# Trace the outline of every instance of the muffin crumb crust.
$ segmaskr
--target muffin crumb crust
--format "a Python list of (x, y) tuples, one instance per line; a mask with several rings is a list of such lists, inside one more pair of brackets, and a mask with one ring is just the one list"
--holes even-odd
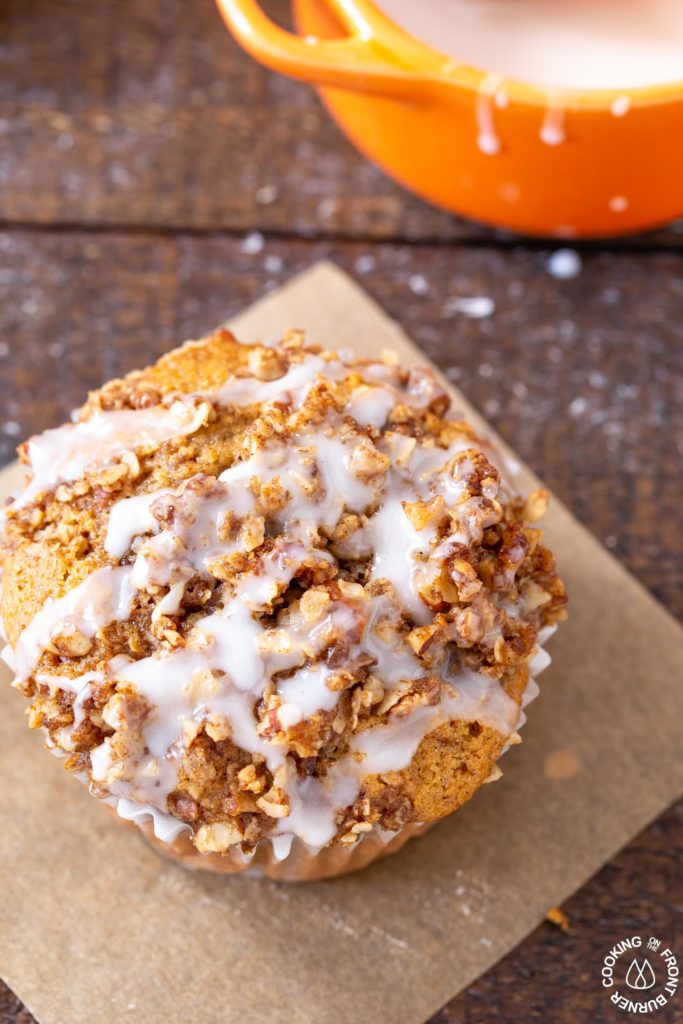
[(565, 614), (566, 594), (536, 524), (548, 505), (545, 491), (519, 497), (499, 456), (462, 421), (448, 420), (449, 397), (428, 368), (402, 368), (391, 353), (374, 362), (308, 345), (300, 331), (289, 331), (273, 345), (242, 345), (223, 329), (93, 393), (72, 423), (37, 436), (19, 449), (30, 479), (3, 514), (1, 607), (16, 686), (30, 699), (29, 725), (47, 730), (48, 744), (64, 755), (66, 770), (84, 775), (96, 796), (148, 807), (161, 833), (172, 837), (184, 828), (201, 853), (251, 852), (266, 837), (285, 845), (296, 837), (313, 849), (327, 845), (352, 846), (374, 829), (394, 830), (447, 815), (496, 775), (500, 752), (518, 740), (522, 701), (544, 659), (539, 646)]

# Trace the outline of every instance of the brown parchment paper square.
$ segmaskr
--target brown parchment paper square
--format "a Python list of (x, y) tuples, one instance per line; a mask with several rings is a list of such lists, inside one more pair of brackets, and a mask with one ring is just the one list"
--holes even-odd
[[(29, 733), (23, 720), (24, 700), (0, 679), (0, 973), (43, 1024), (187, 1024), (263, 1024), (269, 1022), (396, 1024), (421, 1021), (506, 953), (543, 919), (547, 907), (560, 903), (682, 792), (683, 631), (554, 499), (545, 527), (571, 595), (571, 617), (550, 643), (554, 663), (541, 678), (541, 697), (530, 707), (524, 742), (503, 760), (504, 779), (483, 789), (466, 807), (393, 858), (339, 881), (296, 886), (249, 879), (195, 875), (160, 860), (133, 830), (119, 826), (42, 748), (42, 737)], [(392, 346), (407, 361), (425, 360), (400, 330), (348, 277), (329, 264), (320, 264), (238, 316), (234, 326), (245, 341), (275, 335), (285, 326), (304, 326), (313, 340), (329, 345), (350, 345), (366, 356)], [(543, 773), (549, 755), (567, 749), (560, 761), (578, 769), (556, 782)], [(482, 420), (455, 391), (455, 404), (482, 428)], [(5, 494), (17, 469), (8, 469), (0, 481)], [(523, 469), (523, 486), (533, 485), (533, 475)]]

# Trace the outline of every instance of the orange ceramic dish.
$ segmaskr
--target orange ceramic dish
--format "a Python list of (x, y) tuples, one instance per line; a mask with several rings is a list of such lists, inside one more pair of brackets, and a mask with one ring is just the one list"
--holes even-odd
[(293, 0), (298, 36), (281, 29), (264, 14), (256, 0), (217, 0), (223, 19), (246, 50), (271, 69), (317, 84), (333, 116), (359, 149), (413, 192), (455, 213), (522, 232), (564, 238), (616, 235), (654, 227), (683, 213), (683, 81), (645, 88), (612, 90), (543, 89), (517, 81), (500, 79), (483, 70), (458, 64), (397, 27), (369, 0)]

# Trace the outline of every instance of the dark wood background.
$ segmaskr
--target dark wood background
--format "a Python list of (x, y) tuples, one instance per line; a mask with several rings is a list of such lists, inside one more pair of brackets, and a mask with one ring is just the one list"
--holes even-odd
[[(0, 462), (9, 461), (16, 444), (31, 433), (62, 421), (91, 387), (152, 359), (187, 336), (197, 336), (321, 256), (330, 257), (361, 281), (584, 522), (675, 615), (683, 615), (683, 537), (680, 512), (683, 447), (683, 223), (641, 237), (583, 247), (581, 274), (560, 282), (548, 273), (549, 248), (457, 219), (411, 198), (360, 157), (339, 133), (310, 89), (266, 72), (240, 52), (223, 28), (210, 0), (1, 0), (0, 25)], [(570, 932), (544, 924), (502, 962), (438, 1013), (431, 1024), (596, 1024), (628, 1018), (608, 1006), (598, 980), (602, 957), (613, 942), (636, 931), (660, 936), (683, 955), (683, 804), (678, 804), (636, 839), (567, 904)], [(449, 299), (486, 294), (496, 302), (493, 315), (475, 321), (456, 311)], [(29, 1024), (34, 1018), (0, 982), (0, 1024)], [(683, 1021), (683, 992), (677, 999), (656, 1020)], [(286, 21), (286, 0), (271, 0), (269, 11)]]

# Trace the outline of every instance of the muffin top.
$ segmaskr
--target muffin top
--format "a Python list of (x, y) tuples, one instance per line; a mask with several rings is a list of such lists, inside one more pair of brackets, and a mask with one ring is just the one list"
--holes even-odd
[(449, 398), (430, 370), (402, 367), (390, 352), (376, 362), (306, 344), (300, 332), (290, 331), (273, 345), (244, 346), (223, 329), (93, 393), (70, 424), (30, 439), (19, 451), (29, 471), (27, 484), (5, 509), (0, 550), (3, 574), (2, 611), (15, 683), (31, 700), (29, 724), (47, 729), (49, 745), (64, 753), (66, 768), (89, 779), (92, 793), (118, 803), (120, 813), (131, 816), (143, 806), (154, 816), (156, 834), (169, 840), (186, 828), (201, 852), (248, 851), (266, 837), (283, 857), (294, 836), (316, 849), (329, 843), (352, 844), (372, 828), (397, 829), (409, 822), (432, 820), (451, 812), (497, 772), (495, 760), (517, 738), (522, 699), (546, 657), (538, 645), (564, 613), (565, 593), (533, 522), (545, 511), (546, 494), (517, 497), (499, 456), (462, 421), (448, 419)]

